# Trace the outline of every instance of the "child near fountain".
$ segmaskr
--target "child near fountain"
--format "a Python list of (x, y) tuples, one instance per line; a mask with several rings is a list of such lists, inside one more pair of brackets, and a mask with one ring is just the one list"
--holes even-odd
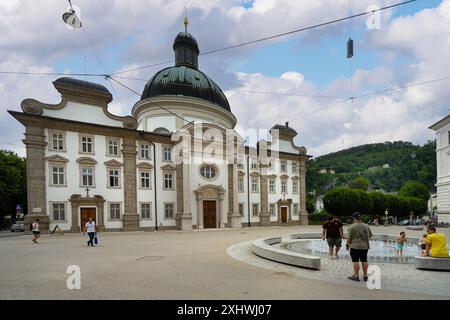
[(422, 237), (420, 241), (421, 251), (422, 249), (422, 254), (423, 256), (426, 252), (426, 245), (427, 235), (425, 232)]
[(400, 232), (400, 236), (396, 241), (395, 247), (397, 250), (397, 255), (402, 256), (403, 254), (403, 248), (406, 242), (406, 236), (405, 232)]

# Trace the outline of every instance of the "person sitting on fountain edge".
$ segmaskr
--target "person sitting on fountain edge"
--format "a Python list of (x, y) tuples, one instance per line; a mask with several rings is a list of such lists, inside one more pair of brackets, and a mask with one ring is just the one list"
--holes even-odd
[(436, 232), (436, 228), (433, 226), (429, 226), (427, 229), (426, 248), (424, 256), (429, 256), (437, 258), (450, 258), (446, 242), (446, 238), (444, 234), (438, 233)]

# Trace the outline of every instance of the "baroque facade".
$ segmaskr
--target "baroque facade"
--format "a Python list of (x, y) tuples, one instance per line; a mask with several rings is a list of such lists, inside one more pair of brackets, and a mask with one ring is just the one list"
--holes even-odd
[(102, 85), (65, 77), (56, 80), (52, 83), (61, 95), (61, 102), (55, 106), (30, 99), (24, 100), (21, 105), (23, 112), (8, 111), (12, 116), (24, 125), (27, 162), (28, 209), (26, 224), (39, 217), (43, 231), (52, 229), (57, 225), (64, 230), (78, 232), (90, 216), (95, 220), (100, 230), (117, 231), (168, 229), (238, 228), (251, 225), (307, 224), (305, 173), (305, 163), (309, 158), (304, 147), (297, 147), (292, 140), (298, 133), (287, 124), (272, 126), (270, 141), (260, 140), (255, 147), (246, 146), (243, 138), (234, 130), (237, 121), (222, 90), (205, 74), (198, 69), (198, 44), (194, 37), (186, 31), (178, 34), (174, 42), (175, 66), (158, 71), (146, 84), (140, 100), (132, 107), (132, 116), (115, 116), (108, 111), (108, 105), (112, 100), (112, 94)]
[[(447, 116), (431, 126), (429, 128), (435, 131), (436, 137), (436, 150), (437, 172), (437, 181), (436, 186), (437, 190), (436, 195), (436, 204), (438, 217), (438, 221), (443, 222), (450, 223), (450, 116)], [(432, 205), (432, 210), (435, 208)], [(431, 199), (433, 201), (433, 195)]]

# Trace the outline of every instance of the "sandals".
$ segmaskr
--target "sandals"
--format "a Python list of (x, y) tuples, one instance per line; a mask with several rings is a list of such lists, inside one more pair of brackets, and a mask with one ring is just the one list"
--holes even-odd
[(353, 275), (353, 276), (348, 277), (349, 280), (360, 282), (360, 281), (359, 277)]

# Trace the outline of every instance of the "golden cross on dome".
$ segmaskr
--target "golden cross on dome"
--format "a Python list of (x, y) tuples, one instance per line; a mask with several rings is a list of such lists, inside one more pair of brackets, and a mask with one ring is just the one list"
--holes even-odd
[(187, 28), (189, 21), (188, 22), (187, 11), (188, 9), (185, 5), (184, 10), (184, 21), (185, 31), (187, 34)]

